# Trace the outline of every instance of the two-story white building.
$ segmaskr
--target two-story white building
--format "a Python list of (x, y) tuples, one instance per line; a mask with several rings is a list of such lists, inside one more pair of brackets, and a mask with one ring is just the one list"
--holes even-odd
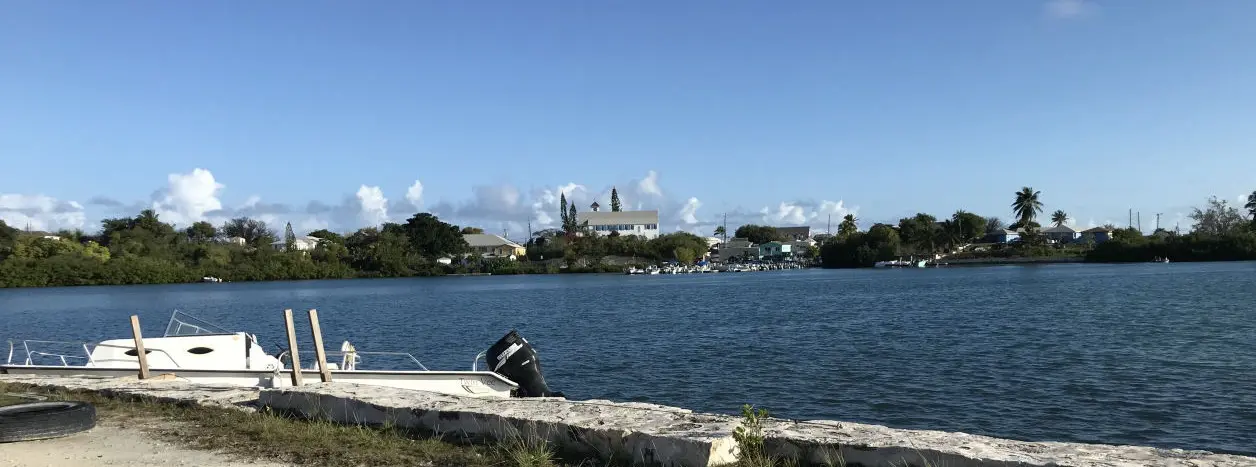
[[(295, 238), (292, 247), (294, 251), (310, 251), (315, 249), (321, 241), (325, 241), (322, 238), (310, 236), (303, 236)], [(271, 243), (272, 248), (279, 250), (284, 250), (288, 247), (284, 240), (279, 240)]]
[(613, 232), (617, 232), (621, 235), (636, 235), (651, 239), (657, 238), (659, 234), (659, 218), (657, 210), (639, 211), (600, 211), (599, 206), (594, 202), (590, 211), (577, 213), (577, 221), (582, 225), (586, 223), (591, 230), (600, 236), (609, 235)]

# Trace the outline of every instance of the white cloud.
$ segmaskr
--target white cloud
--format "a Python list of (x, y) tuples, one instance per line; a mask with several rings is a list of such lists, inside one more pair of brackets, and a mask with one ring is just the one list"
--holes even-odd
[(637, 185), (638, 191), (643, 195), (649, 195), (657, 197), (662, 197), (663, 193), (658, 183), (658, 173), (653, 170), (649, 170), (645, 178), (639, 181)]
[(358, 216), (366, 225), (377, 225), (389, 221), (387, 210), (387, 200), (384, 196), (380, 187), (374, 186), (361, 185), (356, 194), (358, 202)]
[(423, 186), (420, 180), (416, 180), (407, 190), (405, 198), (414, 208), (418, 208), (421, 204), (423, 192)]
[(763, 220), (767, 225), (802, 224), (808, 220), (802, 207), (793, 203), (781, 202), (775, 210), (765, 206), (761, 211)]
[(696, 211), (703, 205), (696, 197), (691, 197), (681, 208), (678, 213), (679, 218), (683, 223), (691, 225), (699, 223), (699, 221), (696, 215)]
[(1049, 0), (1044, 5), (1044, 12), (1049, 18), (1056, 19), (1071, 19), (1084, 17), (1096, 13), (1098, 7), (1090, 0)]
[(167, 186), (156, 194), (152, 207), (165, 222), (180, 226), (185, 226), (197, 221), (205, 220), (205, 213), (223, 209), (217, 194), (226, 187), (217, 181), (209, 170), (197, 168), (187, 174), (168, 174)]
[(74, 201), (63, 201), (43, 195), (6, 194), (0, 193), (0, 218), (13, 228), (24, 229), (28, 227), (33, 230), (52, 231), (63, 229), (78, 229), (83, 228), (86, 218), (83, 205)]

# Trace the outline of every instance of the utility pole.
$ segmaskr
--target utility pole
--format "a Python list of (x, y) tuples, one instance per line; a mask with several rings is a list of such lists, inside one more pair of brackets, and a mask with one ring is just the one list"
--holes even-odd
[(727, 244), (727, 235), (728, 237), (727, 228), (727, 214), (725, 213), (724, 212), (722, 226), (724, 227), (722, 237), (722, 241)]
[(1156, 213), (1156, 231), (1160, 231), (1160, 221), (1161, 215), (1164, 213)]
[(1137, 212), (1137, 226), (1140, 233), (1142, 232), (1141, 225), (1141, 212)]
[(1129, 210), (1129, 217), (1127, 227), (1132, 228), (1133, 226), (1133, 212), (1131, 207)]
[(826, 229), (826, 234), (830, 236), (831, 236), (831, 212), (828, 216), (828, 219)]

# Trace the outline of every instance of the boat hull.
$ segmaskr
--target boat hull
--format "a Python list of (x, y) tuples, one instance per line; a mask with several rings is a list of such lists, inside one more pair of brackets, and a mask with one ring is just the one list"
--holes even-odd
[[(331, 370), (332, 382), (340, 382), (434, 392), (468, 397), (509, 398), (518, 385), (495, 373), (483, 371), (386, 371), (364, 370)], [(260, 370), (174, 369), (152, 368), (149, 374), (156, 375), (171, 374), (177, 379), (200, 385), (273, 388), (292, 387), (290, 370)], [(0, 365), (0, 373), (14, 375), (126, 377), (135, 377), (139, 368), (114, 368), (67, 366), (22, 365)], [(304, 384), (316, 384), (320, 382), (317, 370), (302, 370)]]

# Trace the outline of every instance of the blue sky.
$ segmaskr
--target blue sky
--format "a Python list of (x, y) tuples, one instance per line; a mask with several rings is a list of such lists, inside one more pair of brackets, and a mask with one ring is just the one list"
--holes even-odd
[(829, 216), (855, 212), (865, 226), (922, 212), (948, 216), (958, 208), (1009, 219), (1012, 194), (1025, 184), (1041, 191), (1047, 210), (1064, 209), (1080, 224), (1125, 223), (1128, 209), (1140, 211), (1147, 231), (1160, 211), (1169, 226), (1213, 194), (1231, 201), (1256, 189), (1256, 27), (1256, 1), (961, 0), (940, 2), (553, 1), (546, 2), (314, 1), (227, 1), (207, 3), (114, 1), (5, 2), (0, 14), (0, 217), (17, 226), (97, 228), (97, 220), (153, 206), (174, 223), (248, 215), (299, 227), (345, 230), (426, 210), (458, 223), (520, 232), (530, 219), (535, 229), (553, 220), (556, 194), (563, 190), (583, 206), (617, 186), (631, 207), (660, 208), (663, 229), (706, 231), (727, 212), (731, 223), (823, 224)]

